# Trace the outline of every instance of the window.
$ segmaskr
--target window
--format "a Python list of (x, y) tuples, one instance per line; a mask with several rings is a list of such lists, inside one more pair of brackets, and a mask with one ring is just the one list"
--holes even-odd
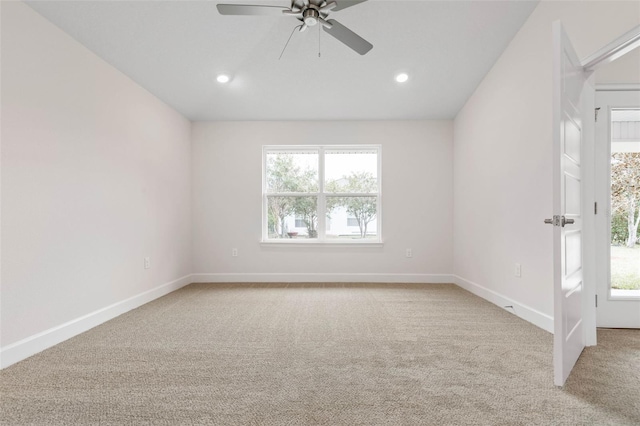
[(301, 228), (306, 227), (306, 222), (304, 218), (299, 216), (296, 216), (295, 221), (295, 227), (297, 228)]
[(286, 242), (333, 242), (337, 243), (360, 242), (379, 242), (381, 238), (379, 217), (381, 208), (380, 146), (264, 146), (263, 151), (263, 240)]

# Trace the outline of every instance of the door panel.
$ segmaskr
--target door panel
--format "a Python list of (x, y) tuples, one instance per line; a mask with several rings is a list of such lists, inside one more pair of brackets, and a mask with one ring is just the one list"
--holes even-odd
[[(574, 288), (574, 276), (580, 272), (582, 268), (582, 240), (580, 231), (571, 231), (565, 233), (565, 282), (563, 285), (567, 287), (568, 290)], [(577, 275), (575, 278), (580, 279)]]
[(582, 295), (583, 283), (581, 281), (576, 284), (574, 288), (567, 291), (566, 302), (565, 301), (567, 308), (565, 314), (565, 332), (567, 336), (567, 340), (571, 342), (575, 340), (569, 338), (574, 333), (579, 331), (582, 321), (580, 312), (582, 301)]
[(581, 204), (583, 187), (581, 163), (583, 139), (583, 103), (589, 91), (587, 77), (573, 48), (560, 23), (556, 21), (553, 28), (554, 44), (553, 95), (553, 127), (554, 131), (553, 148), (554, 163), (553, 170), (553, 200), (554, 216), (560, 220), (554, 221), (553, 239), (554, 243), (554, 383), (559, 386), (563, 385), (585, 346), (585, 333), (583, 327), (584, 292), (583, 279), (582, 229), (583, 221)]
[[(580, 164), (581, 154), (581, 130), (580, 125), (572, 120), (572, 115), (570, 113), (564, 117), (565, 129), (565, 135), (564, 133), (565, 140), (564, 153), (567, 157), (578, 165)], [(570, 106), (576, 113), (577, 108), (569, 101)]]
[(565, 203), (565, 210), (567, 214), (576, 216), (580, 216), (582, 207), (581, 206), (581, 194), (580, 190), (581, 186), (581, 181), (579, 178), (569, 174), (565, 174), (565, 191), (566, 197), (564, 201)]

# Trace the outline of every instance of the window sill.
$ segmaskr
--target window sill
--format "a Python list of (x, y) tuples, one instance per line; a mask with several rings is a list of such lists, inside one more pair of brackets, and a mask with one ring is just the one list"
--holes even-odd
[(625, 301), (640, 300), (640, 290), (624, 290), (610, 289), (610, 293), (608, 299), (610, 301)]
[(276, 246), (281, 247), (339, 247), (379, 248), (384, 246), (383, 242), (379, 240), (369, 241), (342, 241), (338, 242), (330, 241), (320, 241), (291, 239), (287, 240), (283, 239), (284, 240), (273, 240), (261, 241), (260, 244), (263, 247), (272, 247)]

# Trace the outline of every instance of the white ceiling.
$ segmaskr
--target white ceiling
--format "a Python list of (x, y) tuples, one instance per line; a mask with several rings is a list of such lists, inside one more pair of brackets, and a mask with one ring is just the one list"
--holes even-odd
[[(331, 14), (330, 18), (337, 20), (373, 44), (375, 48), (363, 57), (315, 27), (303, 33), (295, 33), (282, 59), (278, 58), (297, 21), (294, 17), (246, 16), (222, 16), (217, 12), (216, 3), (261, 4), (289, 6), (289, 0), (224, 0), (220, 1), (26, 1), (32, 8), (142, 86), (192, 120), (368, 120), (391, 119), (449, 119), (455, 116), (536, 6), (537, 1), (389, 1), (371, 0)], [(398, 71), (406, 71), (411, 79), (401, 86), (392, 79)], [(232, 74), (232, 81), (223, 86), (214, 79), (221, 72)], [(318, 58), (318, 34), (322, 53)]]

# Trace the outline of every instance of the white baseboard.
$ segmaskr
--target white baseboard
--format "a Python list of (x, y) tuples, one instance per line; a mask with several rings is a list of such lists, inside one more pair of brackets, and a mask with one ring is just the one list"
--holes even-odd
[(8, 345), (0, 349), (0, 368), (5, 368), (9, 366), (88, 330), (120, 315), (181, 288), (191, 283), (191, 275), (189, 274), (171, 282), (164, 284), (142, 293), (93, 312), (19, 341)]
[(553, 317), (538, 311), (528, 306), (515, 301), (492, 290), (486, 288), (478, 284), (453, 274), (454, 283), (460, 287), (504, 309), (506, 305), (514, 308), (506, 310), (548, 332), (553, 333)]
[(196, 273), (191, 275), (192, 282), (203, 283), (244, 282), (354, 282), (363, 283), (368, 282), (379, 283), (454, 283), (452, 274), (409, 274), (395, 273), (375, 274), (365, 273), (361, 274), (355, 273)]

